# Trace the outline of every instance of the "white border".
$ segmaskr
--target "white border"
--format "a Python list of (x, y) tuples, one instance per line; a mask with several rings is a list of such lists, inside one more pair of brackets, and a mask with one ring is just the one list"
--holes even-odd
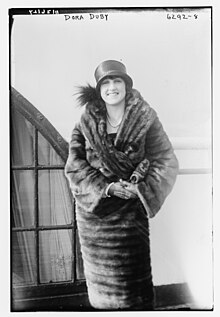
[[(219, 64), (218, 57), (220, 54), (218, 42), (219, 37), (219, 21), (220, 17), (219, 6), (219, 1), (203, 1), (195, 0), (181, 1), (177, 0), (173, 1), (160, 1), (156, 0), (152, 1), (137, 0), (133, 1), (113, 0), (109, 1), (77, 0), (64, 0), (60, 1), (56, 0), (51, 1), (47, 0), (31, 1), (12, 0), (10, 1), (2, 1), (0, 9), (0, 17), (1, 25), (0, 29), (1, 47), (0, 52), (1, 56), (0, 61), (0, 85), (1, 111), (0, 115), (1, 143), (1, 153), (0, 157), (1, 175), (1, 188), (0, 193), (1, 203), (1, 240), (1, 278), (0, 299), (1, 303), (0, 308), (1, 316), (8, 316), (11, 314), (21, 316), (36, 316), (36, 313), (14, 313), (10, 313), (10, 240), (9, 227), (10, 223), (9, 206), (9, 125), (8, 99), (9, 91), (8, 92), (9, 82), (9, 49), (8, 44), (9, 40), (8, 25), (8, 8), (55, 7), (155, 7), (180, 6), (184, 7), (191, 6), (213, 6), (213, 81), (213, 117), (214, 137), (213, 135), (214, 155), (213, 161), (214, 165), (214, 177), (213, 181), (214, 195), (213, 205), (214, 215), (214, 282), (215, 280), (214, 295), (215, 299), (214, 304), (214, 312), (161, 312), (147, 313), (156, 315), (161, 314), (176, 314), (189, 316), (189, 314), (211, 316), (219, 314), (219, 283), (220, 279), (219, 268), (219, 253), (220, 231), (218, 227), (219, 219), (218, 215), (220, 212), (218, 197), (220, 196), (218, 192), (220, 187), (219, 183), (220, 181), (219, 172), (220, 160), (218, 148), (219, 140), (219, 134), (218, 130), (220, 117), (219, 82)], [(43, 313), (37, 313), (43, 316), (66, 316), (68, 314), (72, 316), (88, 314), (90, 315), (95, 313), (84, 313), (70, 312), (60, 313), (47, 312)], [(120, 316), (126, 313), (118, 313)], [(134, 314), (128, 312), (127, 314)]]

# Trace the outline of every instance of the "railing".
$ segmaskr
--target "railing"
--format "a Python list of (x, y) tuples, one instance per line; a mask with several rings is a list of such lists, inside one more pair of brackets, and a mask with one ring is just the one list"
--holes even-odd
[[(193, 153), (196, 153), (196, 151), (204, 151), (204, 153), (209, 155), (209, 159), (210, 158), (208, 162), (206, 162), (205, 167), (202, 167), (198, 165), (198, 167), (182, 168), (180, 163), (180, 166), (179, 175), (184, 175), (205, 174), (212, 174), (212, 163), (211, 159), (212, 155), (212, 151), (211, 136), (210, 138), (206, 137), (207, 138), (171, 138), (171, 142), (177, 155), (177, 157), (180, 156), (180, 155), (179, 151), (190, 151), (190, 155), (193, 156)], [(196, 164), (191, 164), (194, 165)]]

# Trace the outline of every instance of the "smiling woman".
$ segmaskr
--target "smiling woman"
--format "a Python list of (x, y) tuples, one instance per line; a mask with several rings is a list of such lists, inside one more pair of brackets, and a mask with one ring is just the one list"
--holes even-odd
[(139, 92), (132, 88), (132, 80), (122, 63), (112, 60), (107, 60), (100, 64), (95, 71), (96, 88), (88, 87), (81, 88), (79, 100), (85, 108), (79, 123), (73, 129), (65, 171), (76, 202), (76, 216), (79, 232), (79, 236), (90, 303), (95, 309), (114, 310), (154, 310), (154, 296), (151, 267), (150, 243), (148, 218), (156, 215), (174, 185), (178, 169), (178, 163), (169, 139), (164, 131), (156, 113), (141, 96)]

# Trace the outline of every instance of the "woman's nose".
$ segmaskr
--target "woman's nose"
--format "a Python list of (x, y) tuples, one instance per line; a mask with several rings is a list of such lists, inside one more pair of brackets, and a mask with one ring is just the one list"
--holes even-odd
[(115, 88), (115, 84), (113, 80), (112, 79), (109, 83), (109, 89), (114, 89)]

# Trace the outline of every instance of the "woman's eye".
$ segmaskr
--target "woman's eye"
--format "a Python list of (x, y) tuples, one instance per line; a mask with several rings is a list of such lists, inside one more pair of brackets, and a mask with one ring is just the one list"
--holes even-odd
[(108, 84), (108, 81), (103, 81), (101, 85), (105, 85)]

